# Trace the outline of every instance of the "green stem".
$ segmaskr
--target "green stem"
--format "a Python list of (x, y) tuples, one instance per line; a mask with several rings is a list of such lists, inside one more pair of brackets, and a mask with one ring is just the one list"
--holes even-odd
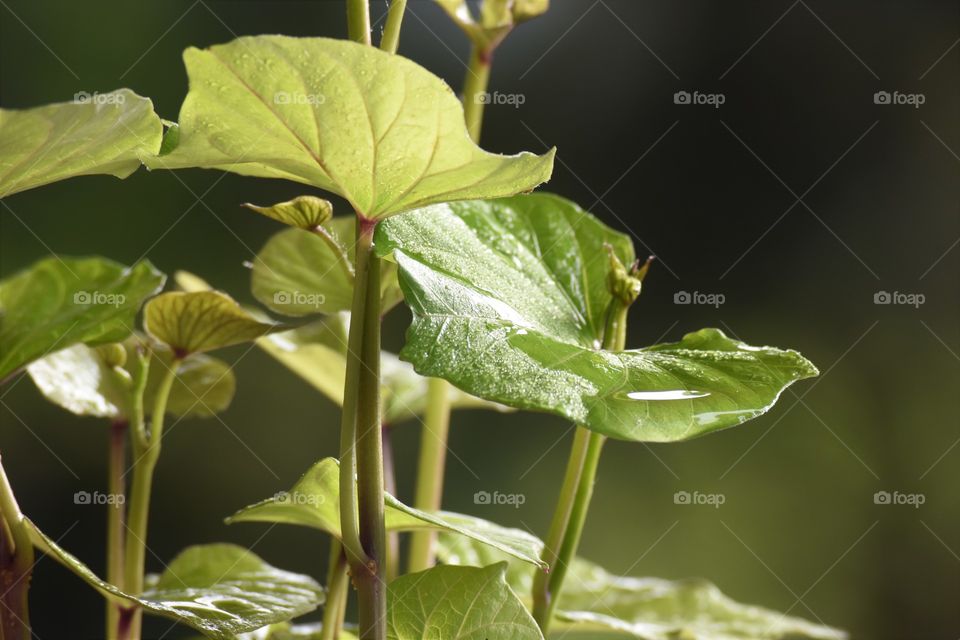
[(347, 0), (347, 12), (348, 34), (349, 39), (362, 44), (371, 45), (369, 7), (368, 0)]
[(492, 50), (481, 48), (475, 44), (471, 48), (470, 60), (464, 84), (463, 97), (464, 116), (470, 137), (475, 143), (480, 140), (484, 108), (487, 99), (486, 94), (490, 73), (490, 67), (492, 60)]
[[(546, 636), (570, 564), (576, 554), (591, 500), (601, 452), (606, 438), (579, 425), (576, 431), (559, 498), (541, 558), (551, 566), (549, 573), (540, 572), (535, 576), (533, 588), (534, 616), (542, 632)], [(611, 302), (606, 321), (602, 349), (610, 351), (623, 351), (626, 338), (626, 325), (628, 305), (616, 299)]]
[(341, 441), (341, 514), (343, 539), (354, 583), (358, 590), (360, 635), (361, 640), (383, 640), (386, 636), (386, 588), (385, 575), (386, 541), (384, 521), (384, 485), (380, 398), (380, 262), (373, 250), (373, 236), (376, 222), (357, 217), (356, 276), (349, 337)]
[[(130, 508), (125, 547), (124, 585), (127, 593), (138, 595), (143, 592), (148, 518), (154, 470), (160, 455), (164, 416), (168, 399), (181, 360), (175, 358), (170, 364), (161, 381), (156, 393), (149, 436), (144, 450), (139, 445), (134, 447), (136, 458), (134, 465), (130, 496)], [(122, 640), (139, 640), (141, 634), (142, 612), (137, 608), (123, 610), (118, 626)]]
[(341, 542), (335, 538), (332, 540), (327, 581), (327, 590), (320, 640), (338, 640), (343, 624), (349, 587), (348, 570), (348, 564)]
[(391, 53), (396, 53), (398, 48), (401, 26), (407, 2), (407, 0), (392, 0), (388, 13), (384, 30), (380, 45), (381, 50)]
[[(382, 424), (381, 433), (383, 456), (384, 488), (387, 493), (396, 496), (397, 492), (395, 466), (391, 429), (387, 424)], [(395, 531), (387, 532), (387, 557), (385, 563), (386, 579), (388, 583), (399, 576), (400, 562), (400, 546), (399, 533)]]
[(30, 640), (32, 634), (29, 619), (28, 592), (34, 563), (34, 550), (25, 521), (1, 462), (0, 463), (0, 590), (0, 637), (4, 640)]
[[(124, 547), (125, 509), (124, 501), (116, 498), (118, 496), (125, 496), (125, 485), (123, 476), (126, 462), (125, 449), (128, 426), (126, 420), (120, 419), (112, 422), (110, 429), (108, 467), (108, 493), (116, 499), (113, 503), (108, 505), (107, 518), (107, 581), (121, 589), (124, 589)], [(120, 637), (118, 627), (122, 606), (115, 602), (107, 601), (107, 620), (106, 633), (108, 640), (116, 640)]]
[[(414, 507), (426, 511), (434, 511), (439, 509), (441, 504), (450, 417), (449, 385), (443, 379), (429, 379), (424, 427), (421, 433), (421, 439)], [(435, 562), (436, 531), (420, 530), (412, 533), (410, 552), (407, 570), (411, 572), (423, 571), (433, 566)]]

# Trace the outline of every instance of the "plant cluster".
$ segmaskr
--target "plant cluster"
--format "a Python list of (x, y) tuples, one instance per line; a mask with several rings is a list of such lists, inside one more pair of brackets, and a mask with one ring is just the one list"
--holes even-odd
[[(414, 640), (427, 638), (541, 639), (555, 632), (581, 631), (650, 639), (839, 638), (839, 631), (732, 601), (707, 582), (615, 577), (576, 554), (605, 439), (674, 443), (742, 423), (769, 410), (785, 387), (818, 371), (796, 351), (746, 345), (712, 328), (689, 333), (678, 342), (637, 349), (626, 346), (628, 312), (639, 296), (651, 263), (638, 261), (631, 240), (560, 195), (532, 191), (550, 178), (554, 154), (495, 155), (477, 146), (494, 50), (518, 25), (545, 12), (548, 0), (485, 0), (476, 12), (462, 0), (437, 0), (468, 37), (473, 50), (461, 100), (432, 73), (395, 53), (406, 2), (393, 0), (379, 48), (372, 47), (367, 2), (346, 0), (350, 40), (257, 36), (183, 53), (191, 85), (176, 123), (159, 119), (149, 100), (124, 89), (89, 100), (0, 112), (0, 197), (79, 175), (203, 167), (261, 178), (279, 178), (338, 195), (354, 209), (350, 216), (334, 216), (332, 203), (310, 193), (276, 205), (247, 207), (288, 227), (269, 239), (253, 263), (252, 293), (280, 322), (261, 310), (245, 308), (195, 275), (179, 272), (175, 289), (162, 292), (167, 277), (145, 260), (127, 267), (104, 258), (48, 258), (0, 282), (0, 380), (26, 371), (46, 398), (74, 414), (99, 417), (110, 426), (109, 495), (124, 497), (108, 503), (107, 576), (102, 579), (46, 535), (22, 512), (0, 466), (0, 640), (25, 640), (31, 636), (27, 598), (35, 549), (50, 556), (103, 595), (107, 602), (106, 638), (139, 640), (143, 614), (168, 617), (211, 638)], [(254, 343), (341, 407), (341, 451), (314, 464), (293, 487), (231, 515), (226, 521), (282, 523), (315, 528), (332, 539), (327, 581), (279, 569), (235, 544), (209, 544), (186, 548), (160, 576), (144, 574), (151, 490), (167, 416), (213, 416), (230, 405), (236, 384), (230, 367), (210, 353), (239, 343)], [(544, 539), (471, 516), (440, 510), (449, 415), (458, 408), (546, 411), (578, 425), (553, 519)], [(383, 434), (410, 417), (423, 419), (416, 498), (410, 507), (393, 495), (392, 459)], [(404, 302), (414, 317), (399, 355), (380, 351), (382, 316)], [(297, 624), (294, 619), (322, 606), (322, 624)], [(348, 598), (356, 592), (358, 624), (345, 623)], [(411, 535), (408, 558), (400, 558), (399, 533)]]

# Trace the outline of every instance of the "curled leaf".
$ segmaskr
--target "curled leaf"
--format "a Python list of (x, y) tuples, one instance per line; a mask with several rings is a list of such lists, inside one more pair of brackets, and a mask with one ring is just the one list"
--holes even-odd
[(305, 230), (312, 230), (324, 224), (333, 217), (333, 205), (327, 200), (315, 196), (305, 195), (296, 197), (292, 200), (275, 204), (271, 206), (259, 206), (247, 203), (243, 206), (256, 212), (290, 226)]

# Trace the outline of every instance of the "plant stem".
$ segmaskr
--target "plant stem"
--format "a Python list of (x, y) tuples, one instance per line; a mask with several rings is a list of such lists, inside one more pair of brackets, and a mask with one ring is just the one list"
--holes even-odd
[[(450, 417), (449, 387), (445, 380), (439, 379), (429, 379), (424, 427), (421, 433), (421, 439), (414, 507), (427, 511), (434, 511), (440, 509), (441, 503)], [(436, 531), (420, 530), (412, 533), (410, 552), (407, 570), (411, 572), (423, 571), (433, 566), (435, 562)]]
[[(164, 416), (168, 399), (181, 360), (174, 358), (164, 375), (156, 393), (149, 436), (146, 447), (142, 449), (139, 442), (134, 448), (136, 458), (134, 463), (129, 516), (125, 546), (124, 585), (128, 594), (137, 595), (143, 592), (148, 517), (154, 470), (160, 455)], [(118, 624), (120, 638), (124, 640), (139, 640), (141, 632), (142, 614), (139, 608), (129, 609), (123, 611)]]
[(346, 0), (347, 8), (348, 35), (349, 39), (362, 44), (371, 45), (369, 7), (368, 0)]
[(380, 262), (373, 250), (373, 236), (376, 222), (357, 217), (356, 272), (348, 349), (341, 442), (341, 524), (343, 539), (354, 583), (358, 590), (360, 635), (361, 640), (384, 640), (386, 633), (386, 599), (385, 578), (386, 540), (384, 522), (384, 485), (380, 398)]
[(335, 537), (332, 541), (327, 579), (327, 593), (324, 610), (320, 640), (338, 640), (343, 623), (348, 593), (348, 565), (342, 544)]
[[(534, 617), (542, 632), (546, 636), (569, 566), (577, 551), (592, 496), (597, 470), (605, 436), (591, 431), (582, 426), (577, 426), (575, 436), (557, 505), (541, 558), (550, 565), (550, 573), (539, 572), (535, 577), (533, 587)], [(623, 351), (626, 338), (626, 324), (628, 305), (614, 298), (609, 308), (604, 333), (602, 348), (609, 351)]]
[(484, 109), (492, 59), (492, 50), (480, 48), (477, 44), (472, 44), (470, 59), (463, 90), (463, 99), (464, 115), (468, 131), (471, 138), (475, 143), (479, 141), (481, 132)]
[(386, 22), (380, 45), (381, 50), (391, 53), (396, 53), (398, 48), (401, 26), (407, 2), (407, 0), (392, 0), (388, 13)]
[[(107, 581), (120, 589), (124, 589), (124, 555), (125, 501), (118, 498), (118, 496), (125, 496), (125, 485), (123, 476), (126, 462), (125, 449), (128, 426), (127, 420), (119, 419), (111, 423), (109, 441), (108, 474), (108, 493), (115, 498), (113, 504), (108, 504), (107, 519)], [(107, 601), (107, 625), (106, 630), (108, 640), (116, 640), (119, 636), (118, 624), (122, 607), (117, 602)]]
[[(395, 467), (391, 428), (385, 424), (381, 424), (381, 432), (383, 459), (384, 487), (387, 493), (396, 496), (397, 492)], [(399, 532), (387, 532), (387, 557), (385, 563), (386, 579), (388, 583), (399, 575), (400, 555)]]
[(0, 461), (0, 586), (4, 590), (0, 596), (0, 637), (4, 640), (30, 640), (32, 634), (29, 621), (28, 593), (34, 562), (34, 549), (21, 512), (2, 464)]

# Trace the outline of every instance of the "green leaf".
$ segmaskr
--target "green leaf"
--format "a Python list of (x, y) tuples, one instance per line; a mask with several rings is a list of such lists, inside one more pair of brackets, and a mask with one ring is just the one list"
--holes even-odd
[[(284, 230), (272, 236), (253, 262), (252, 291), (257, 300), (273, 311), (288, 316), (301, 316), (350, 310), (353, 296), (355, 246), (354, 237), (355, 217), (339, 217), (331, 220), (312, 233), (296, 229)], [(397, 280), (396, 264), (383, 261), (381, 269), (381, 307), (384, 314), (403, 299)]]
[(215, 291), (195, 292), (167, 292), (154, 298), (145, 306), (144, 327), (153, 338), (167, 345), (181, 358), (187, 355), (216, 349), (254, 340), (272, 332), (283, 330), (284, 326), (269, 322), (261, 322), (242, 309), (233, 299), (223, 293)]
[(387, 639), (392, 640), (414, 640), (452, 638), (467, 640), (542, 640), (543, 636), (533, 619), (504, 580), (506, 564), (502, 564), (482, 568), (442, 566), (399, 577), (388, 586)]
[[(339, 462), (333, 458), (324, 458), (309, 469), (290, 491), (281, 492), (270, 498), (240, 510), (226, 520), (228, 524), (240, 522), (263, 522), (293, 524), (315, 528), (341, 538), (339, 483)], [(431, 514), (405, 505), (391, 495), (386, 493), (385, 523), (388, 531), (406, 531), (420, 529), (435, 529), (455, 532), (497, 549), (515, 558), (546, 568), (539, 558), (542, 544), (536, 537), (519, 530), (506, 528), (465, 515), (442, 512)]]
[(487, 202), (471, 202), (429, 207), (380, 224), (375, 244), (382, 255), (392, 255), (400, 268), (400, 283), (414, 316), (402, 355), (423, 376), (443, 378), (473, 395), (518, 408), (551, 412), (611, 437), (629, 440), (663, 442), (683, 440), (741, 423), (768, 411), (788, 384), (817, 374), (816, 368), (796, 352), (748, 345), (728, 338), (719, 330), (707, 329), (686, 335), (680, 342), (614, 353), (598, 350), (609, 293), (602, 277), (609, 262), (602, 244), (611, 244), (623, 264), (633, 258), (623, 238), (568, 202), (554, 196), (538, 194)]
[[(350, 314), (342, 313), (327, 317), (299, 328), (266, 336), (257, 341), (257, 345), (338, 405), (342, 405), (346, 365), (347, 330)], [(381, 403), (384, 423), (390, 425), (422, 415), (426, 411), (427, 380), (415, 372), (410, 364), (402, 361), (394, 354), (384, 351), (381, 355)], [(451, 408), (458, 409), (486, 408), (501, 411), (509, 411), (507, 407), (475, 397), (451, 386), (449, 390)]]
[(169, 154), (148, 160), (148, 166), (160, 168), (207, 167), (258, 177), (283, 178), (311, 185), (345, 197), (357, 213), (367, 218), (381, 218), (432, 203), (471, 198), (496, 197), (531, 190), (551, 176), (554, 151), (539, 157), (526, 153), (511, 157), (484, 152), (467, 137), (460, 101), (443, 81), (408, 59), (349, 41), (279, 36), (244, 37), (204, 50), (190, 48), (183, 53), (191, 86), (180, 113), (179, 144)]
[[(281, 623), (239, 636), (237, 640), (322, 640), (322, 627), (321, 623), (301, 624), (295, 625), (288, 623)], [(341, 629), (338, 636), (339, 640), (357, 640), (357, 635)]]
[[(93, 348), (78, 344), (45, 357), (28, 366), (27, 371), (42, 394), (51, 402), (77, 415), (107, 418), (130, 417), (131, 371), (121, 365), (111, 366), (109, 353), (103, 347)], [(180, 417), (187, 416), (208, 417), (225, 410), (232, 400), (235, 389), (235, 377), (229, 366), (222, 361), (199, 353), (181, 362), (166, 407), (168, 414)], [(172, 364), (173, 356), (168, 349), (152, 352), (151, 364), (144, 396), (144, 405), (152, 408), (154, 395), (163, 375)], [(135, 349), (140, 339), (134, 338), (127, 341), (126, 349)], [(118, 347), (126, 354), (122, 345), (104, 345)]]
[(123, 179), (137, 169), (143, 157), (156, 154), (161, 144), (162, 126), (150, 100), (139, 96), (126, 88), (109, 93), (95, 94), (77, 93), (73, 101), (22, 110), (0, 109), (0, 198), (42, 185), (80, 175), (109, 174)]
[(281, 570), (271, 566), (251, 552), (232, 544), (212, 544), (189, 547), (178, 555), (160, 576), (149, 576), (146, 591), (139, 598), (129, 595), (100, 579), (82, 562), (61, 548), (27, 519), (26, 523), (35, 546), (78, 576), (109, 600), (125, 605), (138, 604), (148, 613), (172, 619), (203, 632), (206, 636), (220, 640), (233, 640), (236, 634), (255, 630), (270, 624), (286, 621), (316, 609), (324, 600), (324, 589), (310, 577)]
[(0, 380), (46, 354), (80, 343), (93, 345), (121, 341), (133, 332), (136, 315), (143, 301), (161, 288), (165, 277), (146, 260), (129, 267), (101, 258), (60, 258), (52, 257), (40, 261), (20, 272), (0, 281)]
[(485, 0), (480, 6), (479, 17), (475, 17), (466, 0), (435, 0), (447, 13), (451, 18), (480, 49), (493, 50), (516, 25), (543, 14), (549, 8), (549, 0)]
[(333, 214), (333, 206), (328, 200), (308, 195), (296, 197), (292, 200), (265, 207), (247, 203), (242, 205), (256, 212), (290, 226), (305, 230), (312, 230), (322, 225), (331, 219)]
[(763, 608), (739, 603), (726, 596), (713, 584), (704, 580), (688, 580), (672, 581), (652, 578), (613, 577), (599, 566), (578, 558), (572, 565), (559, 604), (558, 620), (572, 624), (573, 628), (606, 629), (618, 632), (620, 637), (632, 637), (647, 640), (673, 640), (677, 638), (696, 640), (779, 640), (805, 638), (820, 640), (838, 640), (848, 637), (842, 631)]

